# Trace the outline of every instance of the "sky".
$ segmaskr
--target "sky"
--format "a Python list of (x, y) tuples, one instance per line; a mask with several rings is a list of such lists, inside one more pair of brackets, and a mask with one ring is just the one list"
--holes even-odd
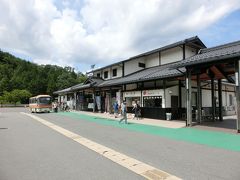
[(61, 66), (73, 66), (77, 71), (86, 72), (94, 63), (96, 68), (127, 59), (132, 56), (176, 42), (196, 35), (204, 42), (207, 47), (215, 46), (234, 41), (240, 40), (240, 0), (142, 0), (36, 0), (0, 0), (0, 49), (13, 54), (18, 57), (40, 64), (53, 64)]

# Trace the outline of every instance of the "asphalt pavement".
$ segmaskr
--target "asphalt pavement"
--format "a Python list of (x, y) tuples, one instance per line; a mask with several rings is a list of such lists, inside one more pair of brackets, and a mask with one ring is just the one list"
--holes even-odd
[[(95, 180), (104, 179), (141, 179), (143, 178), (103, 157), (71, 140), (52, 130), (29, 117), (23, 115), (18, 112), (26, 110), (19, 108), (15, 108), (5, 109), (1, 108), (0, 111), (0, 180), (60, 180), (97, 179)], [(45, 114), (46, 115), (52, 118), (52, 114)]]
[[(146, 163), (155, 167), (184, 179), (189, 179), (198, 180), (207, 179), (216, 180), (220, 179), (231, 180), (240, 180), (240, 152), (211, 147), (204, 145), (177, 140), (122, 128), (115, 126), (107, 125), (89, 121), (85, 119), (69, 117), (58, 113), (44, 113), (42, 114), (34, 114), (46, 120), (103, 145)], [(0, 180), (3, 173), (5, 178), (14, 174), (10, 166), (17, 166), (13, 169), (16, 175), (19, 170), (23, 174), (34, 174), (37, 170), (36, 179), (45, 172), (54, 178), (59, 174), (66, 179), (66, 175), (73, 179), (76, 177), (84, 177), (84, 179), (99, 179), (96, 175), (102, 179), (140, 179), (142, 178), (134, 174), (118, 165), (111, 162), (85, 148), (80, 146), (42, 125), (30, 118), (24, 116), (17, 112), (5, 113), (0, 114), (0, 126), (5, 127), (13, 127), (15, 131), (7, 132), (11, 129), (0, 130), (0, 141), (4, 143), (0, 145), (0, 159), (4, 159), (0, 164)], [(26, 166), (20, 166), (19, 162), (23, 164), (26, 163)], [(97, 164), (96, 169), (90, 165)], [(29, 171), (25, 172), (23, 171), (31, 167)], [(37, 164), (42, 164), (39, 169)], [(16, 159), (20, 161), (16, 164)], [(28, 150), (30, 147), (34, 149)], [(17, 150), (19, 146), (21, 150)], [(9, 154), (9, 158), (5, 157)], [(49, 176), (44, 176), (44, 179)], [(52, 170), (47, 171), (48, 168)]]

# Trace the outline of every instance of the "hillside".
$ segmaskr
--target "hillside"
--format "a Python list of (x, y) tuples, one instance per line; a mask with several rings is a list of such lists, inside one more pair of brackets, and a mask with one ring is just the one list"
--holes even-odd
[(0, 97), (4, 91), (11, 91), (15, 89), (24, 89), (29, 91), (32, 95), (43, 94), (48, 94), (52, 95), (53, 92), (60, 89), (63, 89), (81, 82), (85, 80), (86, 77), (81, 73), (75, 73), (73, 68), (69, 67), (64, 68), (59, 66), (53, 65), (38, 65), (16, 57), (8, 53), (4, 52), (0, 50)]

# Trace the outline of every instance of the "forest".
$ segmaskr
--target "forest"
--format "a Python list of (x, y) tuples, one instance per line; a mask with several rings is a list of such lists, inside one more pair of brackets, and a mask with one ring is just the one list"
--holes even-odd
[(4, 52), (0, 50), (0, 99), (3, 99), (3, 97), (7, 97), (12, 93), (16, 94), (16, 92), (20, 94), (26, 94), (33, 96), (40, 94), (46, 94), (53, 95), (54, 91), (63, 89), (77, 84), (82, 82), (87, 78), (84, 74), (80, 72), (76, 73), (73, 68), (68, 66), (66, 67), (62, 67), (55, 65), (39, 65), (16, 57), (10, 54), (11, 53)]

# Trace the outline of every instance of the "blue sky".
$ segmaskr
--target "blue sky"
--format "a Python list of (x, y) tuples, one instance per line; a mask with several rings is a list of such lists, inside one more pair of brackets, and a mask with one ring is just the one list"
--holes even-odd
[(98, 0), (28, 0), (28, 3), (23, 3), (23, 0), (0, 0), (0, 48), (17, 56), (30, 61), (40, 64), (55, 64), (61, 66), (73, 66), (77, 71), (85, 72), (90, 69), (91, 64), (96, 64), (96, 68), (113, 63), (162, 46), (197, 35), (209, 47), (240, 40), (240, 0), (177, 0), (170, 0), (166, 1), (162, 0)]
[(201, 39), (205, 44), (208, 47), (216, 46), (218, 45), (227, 43), (240, 40), (240, 11), (238, 10), (236, 10), (236, 11), (224, 17), (215, 23), (204, 30), (198, 33), (198, 34)]

